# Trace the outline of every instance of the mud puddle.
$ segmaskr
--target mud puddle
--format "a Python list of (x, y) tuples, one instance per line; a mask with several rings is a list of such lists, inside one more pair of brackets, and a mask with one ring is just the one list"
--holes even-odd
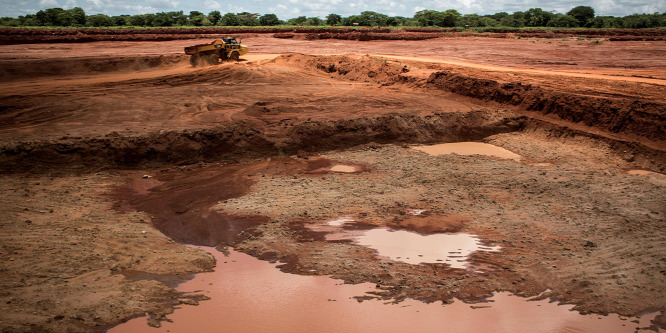
[(471, 254), (477, 251), (499, 251), (501, 247), (487, 247), (482, 245), (479, 238), (473, 235), (466, 233), (442, 234), (423, 235), (418, 233), (402, 230), (394, 230), (386, 228), (377, 228), (366, 231), (354, 239), (357, 244), (375, 249), (380, 257), (386, 257), (393, 261), (405, 262), (409, 264), (434, 263), (445, 263), (454, 268), (464, 269), (469, 264), (468, 259)]
[[(427, 227), (421, 226), (415, 229), (413, 225), (406, 225), (404, 220), (402, 224), (412, 229), (408, 230), (388, 228), (370, 228), (366, 226), (357, 224), (357, 220), (351, 216), (342, 216), (337, 218), (317, 223), (311, 223), (304, 226), (309, 230), (318, 233), (323, 233), (325, 241), (341, 241), (350, 242), (376, 250), (379, 258), (416, 265), (424, 263), (444, 263), (459, 269), (471, 268), (468, 259), (475, 251), (485, 251), (496, 252), (500, 250), (500, 246), (485, 246), (477, 236), (468, 233), (458, 232), (416, 232), (420, 230), (431, 230)], [(406, 220), (428, 220), (431, 224), (434, 220), (439, 224), (451, 224), (452, 217), (448, 216), (433, 216), (429, 218), (416, 218)], [(421, 209), (407, 209), (406, 214), (417, 217), (422, 215), (427, 210)], [(455, 230), (461, 230), (456, 226)]]
[(412, 148), (434, 156), (450, 154), (467, 155), (481, 155), (513, 160), (520, 160), (521, 156), (501, 147), (485, 143), (475, 142), (458, 142), (456, 143), (448, 143), (424, 146), (416, 146)]
[(666, 178), (666, 174), (659, 173), (646, 170), (638, 169), (635, 169), (627, 171), (628, 174), (633, 175), (653, 175)]
[(466, 304), (459, 301), (443, 306), (438, 302), (429, 304), (408, 299), (398, 304), (386, 303), (379, 300), (358, 301), (356, 297), (366, 296), (375, 289), (372, 284), (345, 285), (341, 281), (322, 276), (302, 276), (280, 272), (273, 264), (230, 249), (228, 257), (211, 248), (202, 248), (216, 257), (217, 267), (214, 272), (197, 274), (195, 278), (180, 285), (177, 290), (188, 293), (201, 293), (211, 298), (194, 306), (183, 306), (167, 317), (172, 322), (163, 322), (159, 329), (148, 326), (146, 317), (136, 318), (111, 329), (109, 333), (152, 332), (363, 332), (371, 331), (396, 332), (414, 331), (421, 332), (441, 331), (445, 327), (447, 331), (458, 332), (634, 332), (639, 328), (647, 328), (655, 315), (645, 315), (638, 320), (611, 315), (607, 316), (583, 315), (571, 310), (571, 305), (562, 306), (547, 300), (532, 301), (505, 293), (495, 294), (488, 303)]

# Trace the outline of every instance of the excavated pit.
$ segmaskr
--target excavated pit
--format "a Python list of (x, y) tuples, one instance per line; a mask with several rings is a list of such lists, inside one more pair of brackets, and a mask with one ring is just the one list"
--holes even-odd
[[(84, 287), (109, 277), (119, 286), (132, 283), (133, 292), (155, 292), (163, 282), (150, 277), (172, 272), (165, 267), (180, 265), (189, 273), (210, 269), (210, 257), (199, 257), (192, 267), (164, 256), (154, 260), (154, 253), (180, 245), (164, 241), (135, 255), (130, 252), (135, 243), (162, 234), (180, 243), (234, 249), (265, 260), (278, 261), (281, 271), (306, 275), (327, 275), (351, 284), (370, 283), (380, 287), (365, 297), (387, 301), (476, 302), (503, 291), (522, 296), (550, 298), (572, 306), (583, 313), (614, 313), (629, 317), (648, 312), (663, 312), (652, 323), (664, 327), (664, 275), (663, 256), (664, 184), (659, 175), (627, 175), (627, 170), (666, 171), (663, 103), (660, 86), (608, 83), (619, 94), (608, 95), (604, 84), (590, 79), (584, 93), (567, 91), (562, 87), (575, 79), (536, 80), (527, 85), (514, 78), (446, 65), (372, 56), (319, 56), (288, 54), (273, 59), (241, 62), (200, 69), (180, 66), (178, 56), (152, 63), (139, 75), (117, 71), (145, 65), (132, 60), (73, 68), (79, 73), (111, 71), (86, 78), (72, 76), (53, 83), (47, 75), (59, 75), (77, 61), (64, 60), (43, 78), (21, 83), (28, 70), (5, 71), (17, 86), (3, 85), (0, 121), (0, 172), (7, 188), (7, 215), (20, 220), (20, 225), (5, 223), (10, 234), (49, 233), (45, 217), (59, 214), (59, 207), (99, 205), (103, 213), (133, 223), (119, 224), (116, 234), (131, 230), (121, 247), (125, 253), (84, 260), (111, 264), (87, 272)], [(405, 262), (406, 255), (387, 254), (357, 243), (371, 230), (389, 230), (424, 237), (442, 234), (469, 235), (478, 251), (444, 251), (458, 258), (437, 257), (431, 262)], [(106, 326), (150, 311), (157, 325), (169, 311), (141, 306), (118, 315), (96, 319), (91, 315), (46, 313), (60, 328)], [(412, 148), (421, 145), (469, 142), (473, 145), (493, 145), (514, 153), (510, 157), (458, 154), (427, 155)], [(41, 195), (55, 189), (38, 187), (60, 178), (77, 185), (53, 198)], [(36, 281), (12, 274), (10, 288), (29, 288)], [(11, 292), (0, 297), (7, 304), (19, 303), (22, 311), (30, 302)], [(86, 226), (85, 214), (71, 211), (59, 218)], [(48, 208), (23, 206), (34, 197), (49, 201)], [(98, 231), (90, 226), (58, 229), (57, 233)], [(6, 249), (7, 255), (20, 257), (27, 246)], [(74, 247), (85, 243), (70, 236), (66, 243)], [(462, 268), (446, 264), (446, 260), (464, 260)], [(108, 202), (90, 201), (101, 194)], [(38, 304), (57, 304), (48, 299)], [(154, 289), (140, 287), (151, 282)]]

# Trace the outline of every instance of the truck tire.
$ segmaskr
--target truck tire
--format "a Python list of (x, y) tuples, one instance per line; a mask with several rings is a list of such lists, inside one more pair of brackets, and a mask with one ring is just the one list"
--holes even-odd
[(239, 56), (240, 56), (238, 52), (234, 51), (235, 52), (232, 52), (229, 58), (233, 61), (237, 61), (239, 60)]
[(206, 59), (208, 63), (208, 64), (213, 65), (218, 65), (219, 63), (219, 59), (220, 59), (218, 55), (216, 54), (212, 54), (208, 56), (207, 55)]
[(199, 55), (195, 54), (196, 55), (191, 55), (190, 59), (190, 63), (192, 66), (193, 67), (197, 67), (199, 62)]

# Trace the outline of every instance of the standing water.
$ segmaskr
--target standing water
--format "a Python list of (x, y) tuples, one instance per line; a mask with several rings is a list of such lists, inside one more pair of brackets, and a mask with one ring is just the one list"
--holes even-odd
[(637, 327), (647, 327), (654, 315), (640, 317), (640, 324), (631, 322), (632, 318), (621, 318), (616, 316), (581, 315), (577, 312), (570, 311), (573, 306), (560, 306), (546, 300), (532, 301), (500, 292), (490, 299), (491, 303), (476, 304), (475, 308), (459, 301), (444, 306), (439, 302), (428, 304), (412, 300), (394, 304), (373, 300), (359, 302), (351, 297), (360, 296), (374, 289), (372, 284), (344, 285), (341, 281), (322, 276), (305, 276), (283, 273), (272, 264), (232, 250), (229, 257), (211, 248), (202, 248), (215, 256), (218, 262), (215, 272), (197, 274), (194, 279), (179, 285), (178, 291), (203, 293), (211, 298), (197, 306), (183, 306), (167, 317), (174, 322), (163, 322), (161, 328), (148, 327), (146, 317), (134, 319), (110, 329), (109, 333), (155, 332), (339, 332), (499, 332), (554, 332), (605, 332), (634, 333)]
[(481, 244), (479, 238), (470, 234), (464, 233), (446, 234), (442, 233), (427, 235), (423, 235), (413, 232), (402, 230), (394, 230), (383, 228), (376, 228), (365, 232), (362, 236), (356, 237), (355, 241), (360, 245), (366, 246), (377, 250), (379, 255), (394, 261), (399, 261), (411, 264), (430, 263), (445, 263), (454, 268), (465, 269), (469, 255), (476, 251), (499, 251), (499, 247), (486, 247)]
[(449, 143), (426, 146), (417, 146), (412, 148), (417, 150), (422, 151), (430, 155), (443, 155), (447, 154), (470, 155), (481, 155), (492, 156), (505, 159), (520, 160), (521, 156), (501, 147), (500, 147), (485, 143), (473, 142), (460, 142), (456, 143)]

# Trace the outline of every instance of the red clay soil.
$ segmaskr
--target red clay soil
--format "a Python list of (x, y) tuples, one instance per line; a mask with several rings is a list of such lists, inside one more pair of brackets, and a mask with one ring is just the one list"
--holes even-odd
[[(453, 37), (418, 41), (274, 39), (275, 32), (243, 34), (251, 52), (240, 61), (193, 69), (182, 55), (183, 48), (209, 39), (139, 42), (50, 43), (0, 46), (0, 156), (0, 214), (2, 331), (92, 331), (147, 312), (161, 320), (180, 298), (161, 280), (165, 274), (195, 273), (212, 267), (211, 257), (173, 242), (155, 227), (179, 241), (211, 245), (234, 244), (238, 250), (284, 261), (287, 272), (338, 276), (348, 282), (373, 282), (385, 288), (376, 295), (387, 300), (416, 299), (450, 302), (454, 298), (476, 301), (501, 289), (528, 296), (550, 289), (548, 296), (576, 305), (580, 311), (631, 316), (647, 311), (666, 311), (663, 221), (664, 183), (660, 175), (627, 175), (627, 169), (666, 170), (664, 97), (666, 93), (666, 42), (654, 41), (605, 42)], [(484, 252), (470, 258), (483, 272), (457, 271), (443, 264), (412, 265), (382, 261), (369, 249), (346, 243), (309, 239), (302, 224), (319, 222), (349, 213), (366, 225), (391, 226), (421, 231), (459, 230), (478, 234), (487, 245), (502, 245), (503, 252)], [(521, 162), (475, 156), (430, 156), (408, 149), (411, 143), (438, 143), (484, 139), (522, 155)], [(318, 170), (330, 166), (330, 160), (365, 167), (354, 174), (322, 174)], [(410, 218), (405, 212), (412, 208), (428, 209), (432, 215)], [(666, 328), (666, 317), (660, 316), (658, 324)]]

